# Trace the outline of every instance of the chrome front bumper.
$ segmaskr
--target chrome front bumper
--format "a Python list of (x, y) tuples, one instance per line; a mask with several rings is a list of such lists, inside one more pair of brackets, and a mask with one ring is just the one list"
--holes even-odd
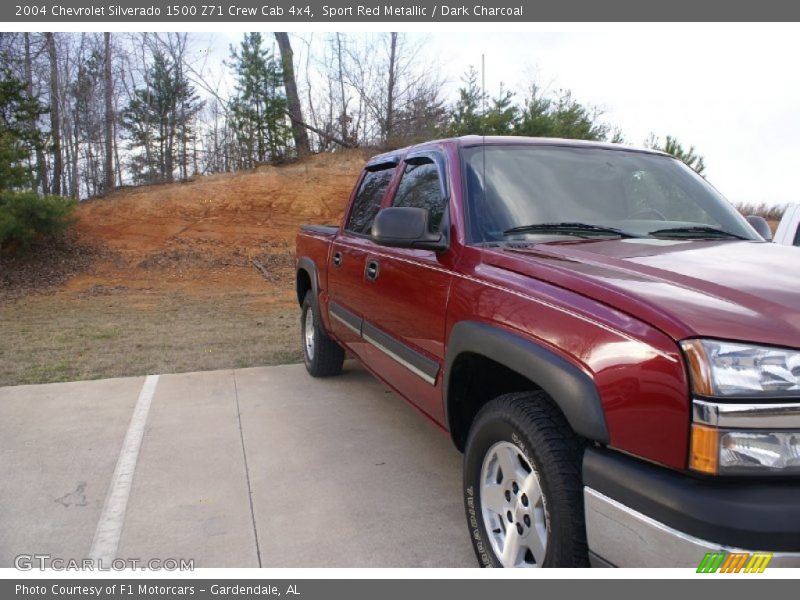
[[(687, 567), (696, 569), (707, 552), (770, 552), (769, 548), (747, 549), (727, 547), (683, 533), (628, 507), (589, 487), (584, 487), (585, 516), (589, 551), (597, 557), (615, 567)], [(800, 567), (800, 553), (788, 552), (774, 552), (768, 567)]]

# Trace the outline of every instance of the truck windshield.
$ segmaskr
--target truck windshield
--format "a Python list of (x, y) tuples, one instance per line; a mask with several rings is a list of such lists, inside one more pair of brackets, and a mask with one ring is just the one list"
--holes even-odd
[(463, 156), (468, 195), (467, 209), (470, 241), (474, 243), (559, 234), (558, 228), (536, 227), (541, 224), (583, 224), (625, 232), (632, 237), (672, 237), (682, 239), (736, 239), (761, 240), (742, 216), (700, 176), (677, 160), (661, 155), (625, 150), (539, 145), (488, 145), (464, 148)]

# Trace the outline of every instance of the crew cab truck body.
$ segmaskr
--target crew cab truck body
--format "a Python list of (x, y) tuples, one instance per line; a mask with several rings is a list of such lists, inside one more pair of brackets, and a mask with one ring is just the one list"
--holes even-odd
[(339, 374), (346, 351), (448, 435), (464, 454), (464, 498), (467, 523), (479, 563), (484, 566), (698, 566), (707, 551), (772, 552), (771, 566), (800, 566), (800, 276), (794, 250), (767, 243), (705, 181), (670, 156), (607, 144), (543, 139), (474, 136), (431, 142), (372, 158), (357, 181), (340, 227), (305, 226), (296, 237), (297, 289), (306, 364), (312, 376)]

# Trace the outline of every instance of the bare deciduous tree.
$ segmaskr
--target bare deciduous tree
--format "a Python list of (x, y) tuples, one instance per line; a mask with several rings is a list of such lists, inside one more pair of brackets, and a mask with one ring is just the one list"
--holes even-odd
[(277, 40), (281, 57), (282, 74), (286, 93), (291, 127), (297, 155), (302, 157), (310, 153), (310, 148), (302, 111), (294, 70), (294, 56), (287, 32), (274, 32)]
[(58, 59), (56, 51), (54, 33), (48, 32), (45, 36), (48, 55), (50, 63), (50, 108), (53, 162), (51, 184), (50, 189), (53, 194), (58, 196), (61, 192), (62, 162), (60, 123), (60, 90), (58, 72)]
[(174, 33), (9, 33), (0, 33), (0, 65), (23, 83), (27, 95), (49, 107), (26, 124), (32, 136), (42, 140), (38, 146), (31, 145), (25, 161), (32, 173), (37, 192), (67, 194), (79, 199), (107, 193), (124, 184), (188, 178), (194, 172), (208, 173), (244, 168), (288, 154), (293, 146), (299, 156), (311, 152), (336, 151), (342, 147), (394, 145), (436, 135), (446, 115), (441, 98), (441, 84), (434, 68), (419, 61), (420, 38), (403, 33), (302, 35), (275, 32), (275, 41), (280, 53), (276, 79), (266, 86), (285, 101), (272, 118), (291, 126), (283, 136), (271, 136), (266, 153), (255, 159), (242, 144), (242, 114), (234, 109), (238, 94), (232, 85), (230, 67), (218, 68), (207, 52), (213, 45), (198, 34)]
[(112, 75), (111, 32), (104, 32), (104, 108), (105, 136), (104, 193), (110, 192), (114, 187), (114, 170), (113, 166), (114, 154), (114, 126), (115, 112), (113, 102), (113, 82)]

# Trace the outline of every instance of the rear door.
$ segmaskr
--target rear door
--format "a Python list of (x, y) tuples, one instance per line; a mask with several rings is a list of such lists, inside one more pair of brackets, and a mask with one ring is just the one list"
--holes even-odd
[[(443, 422), (441, 395), (441, 367), (444, 362), (446, 306), (451, 280), (451, 250), (436, 254), (430, 250), (390, 248), (371, 243), (366, 249), (363, 294), (363, 334), (368, 365), (427, 414), (439, 422)], [(429, 211), (431, 231), (449, 233), (449, 190), (446, 160), (441, 153), (428, 151), (407, 156), (403, 163), (395, 193), (388, 205), (425, 208)]]
[(366, 256), (371, 244), (369, 238), (373, 221), (392, 181), (399, 158), (383, 157), (376, 162), (368, 164), (360, 179), (348, 213), (343, 221), (344, 225), (332, 244), (328, 266), (329, 310), (332, 331), (360, 357), (362, 344), (361, 327), (364, 297), (363, 293)]

